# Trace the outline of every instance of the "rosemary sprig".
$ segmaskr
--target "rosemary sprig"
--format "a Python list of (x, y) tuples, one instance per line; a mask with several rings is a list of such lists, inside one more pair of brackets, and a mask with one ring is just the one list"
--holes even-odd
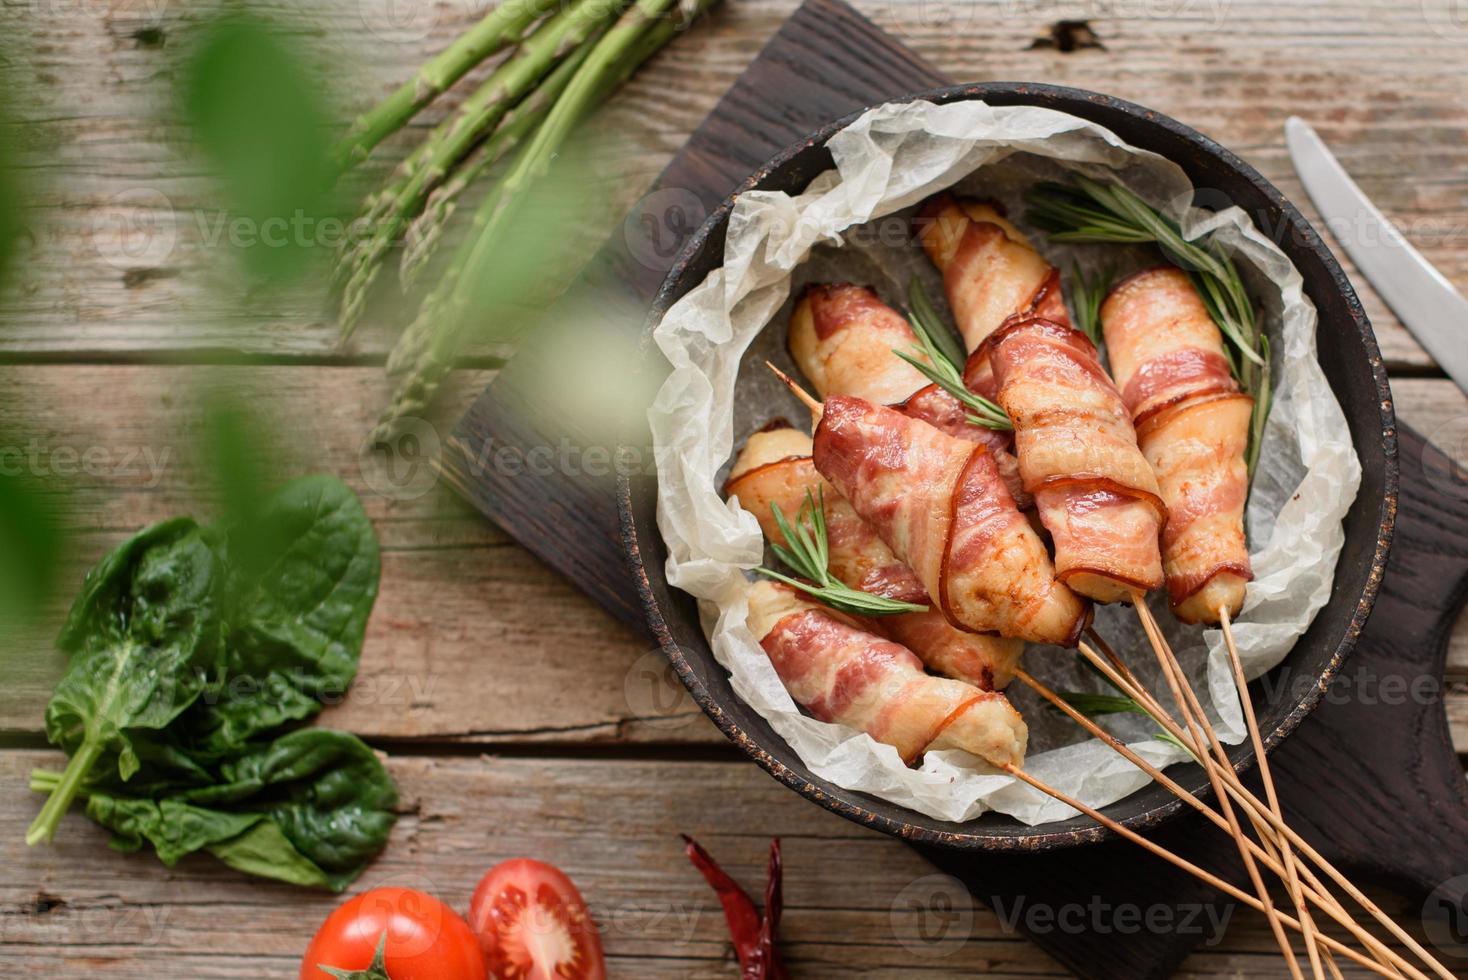
[(808, 593), (822, 603), (840, 611), (863, 616), (881, 616), (924, 611), (929, 607), (872, 594), (849, 587), (832, 576), (829, 570), (829, 548), (824, 512), (824, 491), (821, 487), (819, 502), (809, 490), (793, 527), (777, 504), (772, 503), (772, 514), (786, 544), (771, 544), (772, 549), (781, 561), (808, 581), (803, 581), (760, 566), (755, 571)]
[(1072, 266), (1072, 296), (1076, 326), (1099, 348), (1102, 342), (1102, 333), (1100, 319), (1100, 309), (1113, 281), (1114, 277), (1109, 267), (1099, 270), (1094, 279), (1088, 279), (1077, 264)]
[[(1107, 694), (1076, 691), (1058, 692), (1059, 697), (1082, 714), (1090, 718), (1113, 714), (1128, 713), (1140, 715), (1158, 721), (1149, 711), (1134, 699), (1121, 693), (1114, 683), (1092, 664), (1083, 658), (1078, 658), (1078, 663), (1099, 678), (1118, 694)], [(1192, 756), (1191, 750), (1167, 731), (1159, 729), (1152, 737), (1180, 748)]]
[(1236, 265), (1212, 236), (1194, 242), (1184, 239), (1179, 228), (1131, 191), (1119, 185), (1106, 185), (1077, 174), (1074, 185), (1046, 182), (1036, 185), (1027, 196), (1027, 220), (1048, 233), (1051, 242), (1156, 244), (1168, 260), (1189, 273), (1213, 319), (1230, 344), (1229, 355), (1233, 372), (1243, 390), (1255, 398), (1247, 457), (1250, 474), (1255, 470), (1271, 400), (1269, 348)]
[(967, 389), (962, 377), (963, 356), (951, 331), (946, 329), (919, 282), (914, 278), (908, 292), (913, 311), (908, 320), (920, 344), (920, 348), (909, 352), (893, 350), (894, 354), (923, 374), (929, 381), (949, 393), (971, 411), (966, 420), (971, 424), (995, 430), (1012, 430), (1013, 426), (1002, 406)]
[(920, 279), (914, 277), (910, 280), (908, 293), (910, 316), (910, 322), (921, 340), (926, 338), (927, 343), (941, 352), (944, 359), (960, 373), (967, 357), (955, 331), (949, 329), (933, 304)]
[[(1059, 697), (1082, 714), (1091, 718), (1112, 714), (1125, 713), (1137, 714), (1156, 720), (1147, 710), (1134, 700), (1122, 695), (1108, 695), (1089, 692), (1070, 691), (1057, 692)], [(1153, 733), (1153, 738), (1173, 745), (1192, 755), (1188, 747), (1165, 730), (1160, 730)]]

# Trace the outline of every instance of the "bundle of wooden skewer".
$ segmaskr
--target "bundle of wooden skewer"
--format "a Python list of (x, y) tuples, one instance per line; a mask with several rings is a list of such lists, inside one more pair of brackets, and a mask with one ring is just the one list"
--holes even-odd
[[(1263, 799), (1244, 784), (1228, 758), (1226, 749), (1141, 592), (1129, 597), (1177, 712), (1169, 711), (1090, 624), (1076, 646), (1081, 656), (1121, 693), (1134, 701), (1203, 767), (1215, 796), (1214, 804), (1205, 803), (1022, 667), (1013, 667), (1014, 677), (1235, 840), (1250, 883), (1245, 889), (1172, 852), (1080, 800), (1052, 786), (1013, 762), (997, 762), (998, 768), (1081, 813), (1129, 841), (1265, 915), (1293, 978), (1304, 977), (1294, 937), (1302, 942), (1309, 969), (1315, 978), (1341, 977), (1337, 956), (1383, 976), (1427, 980), (1423, 967), (1445, 980), (1452, 980), (1453, 974), (1284, 820), (1226, 605), (1216, 611), (1264, 791)], [(826, 407), (771, 363), (769, 367), (819, 420)], [(1285, 886), (1293, 913), (1274, 903), (1265, 871), (1277, 877)], [(1357, 940), (1358, 948), (1327, 935), (1316, 924), (1320, 914)], [(1361, 922), (1360, 911), (1391, 938), (1382, 939)], [(1361, 910), (1355, 913), (1332, 889), (1337, 889)], [(1389, 946), (1390, 939), (1401, 944), (1408, 956)]]

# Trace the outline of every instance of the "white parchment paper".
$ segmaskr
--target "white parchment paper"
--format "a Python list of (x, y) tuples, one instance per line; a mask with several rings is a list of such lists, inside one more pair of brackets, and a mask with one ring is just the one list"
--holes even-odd
[[(731, 215), (722, 266), (669, 310), (654, 335), (672, 368), (649, 413), (659, 469), (659, 527), (669, 550), (669, 582), (696, 596), (714, 655), (730, 673), (734, 690), (771, 723), (814, 772), (843, 787), (873, 794), (937, 818), (962, 821), (994, 808), (1032, 825), (1070, 817), (1074, 811), (961, 751), (929, 752), (918, 769), (905, 767), (894, 750), (859, 732), (802, 715), (745, 624), (747, 572), (766, 558), (758, 522), (717, 492), (733, 451), (746, 436), (778, 415), (804, 427), (809, 416), (762, 368), (766, 356), (793, 368), (784, 352), (786, 323), (795, 290), (806, 281), (851, 281), (871, 285), (900, 309), (909, 275), (923, 276), (935, 301), (942, 297), (941, 279), (906, 231), (908, 211), (945, 187), (1001, 201), (1023, 228), (1023, 192), (1039, 179), (1063, 179), (1068, 171), (1122, 183), (1178, 221), (1189, 239), (1212, 230), (1232, 249), (1274, 345), (1276, 397), (1247, 514), (1255, 575), (1235, 631), (1251, 678), (1278, 664), (1326, 602), (1343, 540), (1341, 521), (1359, 489), (1360, 469), (1342, 413), (1315, 358), (1316, 315), (1289, 260), (1237, 208), (1201, 195), (1216, 211), (1193, 208), (1195, 189), (1177, 166), (1077, 117), (1043, 108), (915, 102), (872, 109), (829, 141), (836, 165), (798, 195), (755, 191), (740, 196)], [(1008, 691), (1032, 730), (1027, 770), (1094, 806), (1135, 792), (1149, 778), (1016, 683)], [(1176, 625), (1159, 595), (1154, 609), (1228, 742), (1239, 742), (1245, 730), (1219, 633)], [(1164, 689), (1132, 610), (1111, 606), (1098, 612), (1097, 626), (1159, 697)], [(1051, 247), (1033, 238), (1059, 268), (1109, 266), (1115, 273), (1157, 262), (1156, 255), (1109, 246)], [(1067, 650), (1030, 646), (1025, 666), (1060, 690), (1104, 690)], [(1151, 737), (1155, 727), (1146, 719), (1123, 714), (1106, 722), (1144, 758), (1160, 766), (1185, 758), (1183, 751)]]

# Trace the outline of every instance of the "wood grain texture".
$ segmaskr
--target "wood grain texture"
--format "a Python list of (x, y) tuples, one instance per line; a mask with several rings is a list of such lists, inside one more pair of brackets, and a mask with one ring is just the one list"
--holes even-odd
[[(358, 455), (384, 383), (379, 368), (345, 368), (33, 365), (0, 369), (0, 463), (26, 466), (69, 487), (74, 520), (81, 529), (56, 607), (49, 611), (43, 634), (5, 642), (6, 694), (0, 701), (0, 731), (36, 732), (45, 700), (63, 667), (49, 640), (85, 568), (137, 527), (181, 513), (213, 517), (217, 495), (200, 448), (198, 396), (205, 383), (255, 406), (272, 437), (266, 445), (283, 478), (312, 470), (338, 474), (358, 492), (383, 544), (382, 592), (370, 621), (358, 683), (342, 704), (327, 711), (333, 723), (375, 738), (586, 742), (636, 740), (724, 742), (675, 682), (664, 679), (659, 661), (642, 658), (649, 648), (432, 479), (431, 458), (420, 461), (428, 482), (383, 483), (380, 457)], [(457, 412), (490, 374), (463, 371), (445, 414)], [(425, 452), (431, 452), (432, 429), (424, 431)]]
[[(959, 904), (956, 924), (940, 902), (965, 896), (948, 885), (905, 892), (934, 871), (909, 849), (815, 809), (743, 762), (650, 761), (637, 755), (720, 754), (721, 737), (677, 696), (636, 638), (440, 487), (418, 497), (372, 491), (356, 450), (387, 394), (376, 365), (395, 335), (391, 289), (345, 351), (312, 288), (252, 294), (234, 282), (227, 253), (204, 242), (222, 202), (184, 148), (186, 134), (168, 115), (175, 60), (204, 6), (179, 0), (8, 4), (7, 32), (31, 44), (2, 70), (19, 109), (40, 209), (23, 277), (0, 303), (0, 360), (25, 362), (0, 372), (0, 448), (38, 446), (55, 469), (100, 446), (106, 465), (66, 478), (84, 526), (68, 580), (137, 525), (185, 510), (208, 516), (214, 496), (192, 450), (190, 399), (200, 369), (122, 364), (155, 354), (192, 364), (243, 351), (289, 367), (228, 368), (217, 374), (280, 422), (283, 472), (335, 471), (360, 491), (384, 545), (383, 593), (371, 625), (358, 692), (326, 717), (390, 747), (407, 805), (391, 847), (357, 887), (395, 880), (430, 886), (462, 907), (480, 870), (499, 858), (528, 853), (563, 864), (602, 914), (614, 977), (736, 977), (712, 898), (677, 851), (676, 832), (696, 833), (747, 887), (761, 886), (766, 835), (784, 835), (789, 869), (787, 947), (797, 977), (1059, 976), (1066, 971), (989, 909)], [(1468, 29), (1450, 19), (1449, 1), (1320, 0), (1288, 6), (1264, 0), (1097, 4), (1057, 0), (856, 0), (859, 10), (952, 78), (1036, 78), (1108, 91), (1169, 113), (1237, 150), (1315, 218), (1288, 166), (1279, 125), (1291, 111), (1310, 119), (1376, 201), (1451, 279), (1468, 285), (1468, 67), (1460, 57)], [(0, 750), (0, 834), (0, 965), (8, 975), (76, 977), (292, 977), (307, 938), (334, 899), (244, 879), (203, 859), (167, 871), (149, 857), (117, 855), (81, 816), (67, 818), (57, 850), (25, 849), (19, 841), (37, 803), (18, 789), (32, 765), (60, 762), (54, 753)], [(600, 128), (619, 137), (607, 154), (609, 180), (582, 231), (591, 244), (605, 237), (796, 5), (795, 0), (734, 0), (651, 63), (612, 103)], [(475, 19), (485, 0), (391, 3), (386, 0), (264, 0), (250, 6), (293, 23), (302, 42), (318, 47), (322, 84), (342, 108), (362, 109)], [(46, 637), (1, 638), (0, 730), (30, 742), (59, 666)], [(1285, 977), (1260, 917), (1238, 913), (1221, 941), (1189, 956), (1178, 977)], [(1416, 376), (1395, 383), (1401, 417), (1468, 463), (1468, 400), (1447, 382)], [(1448, 648), (1448, 712), (1457, 746), (1468, 749), (1468, 623), (1458, 622)], [(1360, 282), (1389, 365), (1417, 376), (1432, 363)], [(1106, 48), (1064, 52), (1031, 44), (1063, 18), (1087, 18)], [(526, 758), (443, 758), (407, 754), (464, 741), (487, 741)], [(493, 375), (466, 369), (436, 424), (456, 418)], [(379, 176), (443, 111), (438, 107), (387, 146), (363, 177)], [(171, 248), (119, 251), (120, 220), (157, 231)], [(172, 450), (158, 483), (127, 450)], [(1391, 913), (1416, 927), (1419, 905), (1378, 894)], [(958, 953), (928, 939), (971, 920)], [(638, 740), (673, 744), (672, 750), (618, 747)], [(503, 351), (475, 350), (472, 367)]]
[[(1285, 158), (1281, 123), (1292, 112), (1311, 120), (1365, 189), (1439, 268), (1461, 285), (1468, 284), (1468, 71), (1460, 55), (1468, 30), (1451, 18), (1450, 0), (1403, 4), (1350, 0), (1284, 6), (1265, 0), (1179, 0), (1175, 2), (1098, 4), (1051, 0), (934, 3), (929, 0), (859, 0), (857, 9), (952, 79), (1037, 79), (1091, 88), (1150, 105), (1204, 131), (1257, 166), (1314, 219)], [(344, 353), (317, 292), (308, 288), (251, 296), (230, 285), (227, 250), (207, 244), (222, 203), (208, 178), (183, 150), (185, 133), (168, 112), (173, 67), (203, 9), (177, 0), (121, 0), (117, 3), (37, 3), (7, 7), (15, 33), (34, 42), (12, 68), (37, 178), (40, 210), (32, 258), (0, 321), (0, 351), (37, 356), (240, 349), (275, 357), (382, 356), (401, 312), (389, 294)], [(660, 55), (616, 97), (599, 126), (617, 137), (607, 152), (605, 208), (586, 216), (585, 237), (591, 244), (603, 239), (793, 8), (794, 0), (739, 0)], [(361, 110), (475, 18), (484, 0), (392, 5), (384, 0), (324, 0), (308, 5), (273, 0), (253, 6), (289, 22), (315, 51), (324, 88), (343, 112)], [(1360, 289), (1390, 367), (1427, 369), (1432, 363), (1367, 288)], [(1067, 52), (1031, 44), (1065, 18), (1087, 18), (1105, 48)], [(437, 107), (385, 148), (363, 176), (379, 176), (444, 109)], [(119, 252), (116, 231), (123, 217), (175, 244)], [(166, 44), (150, 44), (134, 35), (145, 27), (163, 30)]]
[[(738, 974), (714, 896), (684, 857), (677, 834), (691, 833), (751, 892), (762, 888), (768, 836), (781, 836), (786, 864), (784, 952), (795, 978), (987, 976), (1008, 980), (1059, 975), (1059, 966), (1013, 930), (1014, 921), (1055, 922), (1053, 929), (1073, 928), (1078, 916), (1124, 941), (1151, 916), (1158, 928), (1202, 930), (1216, 940), (1191, 957), (1176, 976), (1196, 978), (1287, 977), (1267, 928), (1256, 916), (1229, 918), (1221, 931), (1186, 907), (1051, 909), (1009, 905), (997, 912), (972, 903), (963, 890), (906, 846), (815, 809), (751, 766), (739, 764), (621, 762), (616, 783), (598, 761), (485, 758), (397, 758), (389, 763), (405, 802), (389, 847), (352, 889), (388, 884), (426, 888), (462, 910), (480, 873), (499, 860), (530, 853), (558, 864), (578, 883), (599, 921), (613, 978), (725, 980)], [(37, 802), (20, 791), (0, 794), (0, 857), (8, 869), (0, 888), (0, 962), (11, 976), (134, 978), (294, 978), (307, 939), (337, 899), (243, 877), (202, 856), (167, 870), (149, 855), (109, 852), (104, 832), (76, 813), (65, 819), (52, 848), (26, 848), (20, 840)], [(0, 750), (0, 786), (19, 787), (32, 767), (60, 765), (58, 753)], [(1408, 912), (1391, 896), (1381, 897), (1394, 913)]]

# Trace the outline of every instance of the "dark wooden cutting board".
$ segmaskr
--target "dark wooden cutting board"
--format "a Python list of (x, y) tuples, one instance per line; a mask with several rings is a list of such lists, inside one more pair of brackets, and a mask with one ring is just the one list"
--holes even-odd
[[(1448, 633), (1468, 587), (1468, 479), (1424, 476), (1423, 455), (1437, 452), (1405, 426), (1400, 434), (1401, 492), (1396, 541), (1375, 614), (1327, 700), (1271, 757), (1292, 824), (1342, 866), (1397, 887), (1428, 906), (1468, 916), (1454, 878), (1468, 873), (1468, 788), (1448, 736), (1441, 689)], [(950, 81), (838, 0), (807, 0), (761, 52), (669, 165), (565, 302), (630, 313), (606, 322), (636, 325), (688, 235), (735, 186), (779, 150), (827, 122), (870, 104)], [(623, 621), (643, 631), (642, 609), (624, 568), (611, 469), (566, 465), (542, 477), (518, 467), (485, 466), (501, 450), (516, 456), (595, 442), (545, 390), (543, 366), (560, 347), (553, 325), (530, 341), (471, 408), (446, 444), (445, 477), (481, 511)], [(1166, 975), (1212, 930), (1208, 923), (1228, 910), (1216, 892), (1123, 841), (1047, 855), (958, 857), (942, 850), (924, 850), (931, 861), (1080, 976), (1132, 980)], [(1174, 820), (1156, 836), (1170, 848), (1243, 881), (1231, 843), (1197, 819)], [(984, 971), (960, 952), (943, 961), (957, 974)]]

